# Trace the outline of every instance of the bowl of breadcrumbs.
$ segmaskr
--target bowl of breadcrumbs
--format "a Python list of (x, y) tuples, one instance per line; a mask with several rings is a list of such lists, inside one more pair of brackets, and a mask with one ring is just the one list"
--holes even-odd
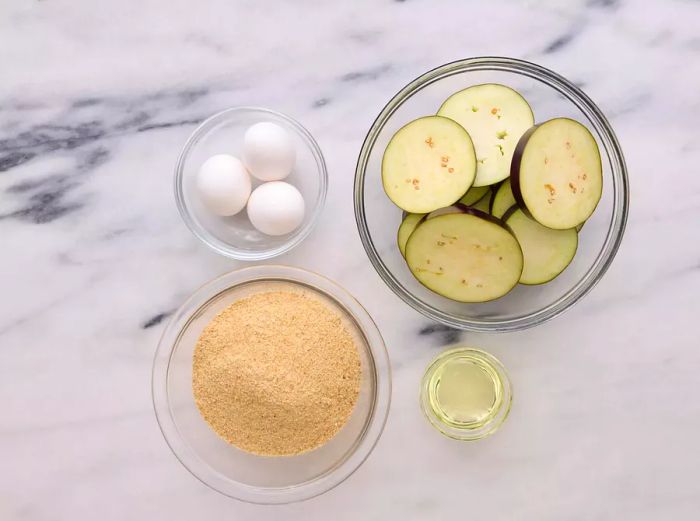
[(304, 500), (329, 490), (350, 476), (368, 456), (381, 435), (389, 409), (391, 390), (390, 363), (381, 335), (368, 313), (350, 294), (329, 279), (301, 269), (282, 266), (258, 266), (231, 272), (203, 286), (174, 314), (157, 348), (153, 371), (153, 398), (156, 416), (165, 439), (177, 458), (194, 476), (217, 491), (240, 500), (258, 503), (283, 503)]

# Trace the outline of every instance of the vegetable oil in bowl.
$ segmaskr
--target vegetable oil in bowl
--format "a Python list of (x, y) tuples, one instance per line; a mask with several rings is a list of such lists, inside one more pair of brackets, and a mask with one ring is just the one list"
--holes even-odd
[(423, 378), (421, 389), (421, 405), (426, 416), (433, 426), (449, 437), (461, 440), (474, 440), (482, 438), (493, 432), (503, 423), (509, 412), (511, 401), (511, 386), (504, 368), (496, 358), (482, 351), (468, 348), (455, 348), (440, 355), (430, 364)]

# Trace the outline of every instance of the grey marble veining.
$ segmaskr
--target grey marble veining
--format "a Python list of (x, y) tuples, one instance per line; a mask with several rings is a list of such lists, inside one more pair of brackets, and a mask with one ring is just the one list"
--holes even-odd
[[(0, 519), (215, 519), (443, 519), (458, 516), (504, 520), (638, 520), (695, 519), (700, 508), (700, 456), (699, 343), (695, 333), (700, 285), (700, 141), (696, 126), (700, 113), (700, 3), (689, 0), (494, 1), (362, 0), (353, 2), (143, 1), (106, 2), (4, 1), (0, 7), (0, 359)], [(216, 111), (235, 105), (263, 105), (291, 114), (311, 130), (325, 152), (330, 174), (328, 203), (320, 225), (299, 248), (274, 261), (309, 268), (337, 280), (366, 305), (386, 338), (394, 372), (393, 405), (385, 433), (371, 457), (348, 481), (326, 495), (301, 504), (275, 508), (250, 506), (220, 496), (191, 477), (170, 453), (156, 425), (150, 402), (150, 366), (156, 343), (171, 313), (202, 283), (241, 264), (211, 254), (191, 236), (177, 215), (171, 189), (174, 161), (194, 126)], [(433, 323), (408, 308), (383, 285), (368, 263), (355, 229), (351, 195), (355, 160), (367, 129), (383, 105), (397, 90), (424, 71), (454, 59), (479, 55), (504, 55), (530, 59), (555, 70), (581, 85), (609, 116), (624, 149), (631, 176), (631, 213), (627, 234), (615, 263), (596, 289), (568, 313), (536, 329), (504, 335), (461, 333)], [(515, 391), (514, 409), (504, 428), (491, 438), (468, 446), (442, 438), (419, 415), (416, 386), (427, 363), (444, 345), (459, 341), (485, 348), (500, 358), (510, 371)]]

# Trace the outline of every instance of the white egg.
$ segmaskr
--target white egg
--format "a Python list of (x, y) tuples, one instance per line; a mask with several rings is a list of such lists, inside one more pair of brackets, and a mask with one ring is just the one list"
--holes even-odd
[(277, 181), (286, 178), (293, 169), (296, 155), (294, 146), (290, 134), (282, 127), (272, 122), (260, 122), (249, 127), (244, 135), (243, 154), (243, 159), (252, 176), (264, 181)]
[(196, 184), (199, 195), (202, 201), (209, 210), (218, 216), (229, 216), (237, 214), (245, 207), (251, 192), (251, 179), (243, 163), (235, 157), (227, 154), (219, 154), (211, 157), (204, 162), (198, 172)]
[(300, 192), (293, 186), (285, 182), (276, 181), (263, 184), (255, 189), (248, 200), (247, 213), (251, 222), (256, 229), (265, 234), (274, 236), (287, 234), (296, 229), (302, 222), (304, 218), (305, 208), (304, 200)]

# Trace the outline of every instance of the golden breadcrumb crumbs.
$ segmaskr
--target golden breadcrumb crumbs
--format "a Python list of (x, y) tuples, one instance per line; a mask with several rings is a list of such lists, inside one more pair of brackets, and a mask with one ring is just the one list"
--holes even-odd
[(294, 455), (314, 449), (331, 439), (347, 422), (358, 398), (361, 372), (359, 353), (353, 337), (337, 311), (317, 297), (307, 292), (281, 291), (267, 291), (249, 296), (235, 302), (223, 310), (205, 327), (195, 347), (193, 365), (193, 390), (196, 403), (202, 416), (216, 433), (230, 443), (248, 452), (263, 455)]

